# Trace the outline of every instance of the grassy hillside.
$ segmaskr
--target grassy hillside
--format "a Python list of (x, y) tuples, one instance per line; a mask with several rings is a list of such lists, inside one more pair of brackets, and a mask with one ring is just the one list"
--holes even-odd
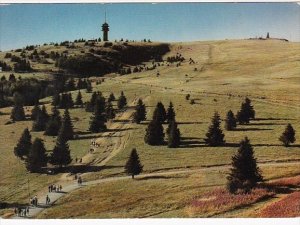
[[(111, 91), (118, 97), (122, 90), (125, 94), (131, 106), (141, 97), (147, 106), (147, 120), (139, 125), (131, 123), (133, 109), (129, 108), (124, 112), (119, 112), (117, 118), (109, 124), (111, 131), (100, 134), (86, 134), (90, 116), (84, 109), (70, 109), (75, 130), (81, 132), (78, 139), (69, 142), (73, 158), (83, 156), (83, 164), (92, 162), (95, 167), (105, 165), (103, 169), (82, 174), (83, 180), (92, 180), (109, 176), (125, 176), (123, 167), (132, 148), (137, 148), (146, 174), (161, 171), (170, 171), (230, 164), (232, 155), (236, 152), (238, 143), (246, 136), (251, 140), (258, 161), (262, 166), (263, 174), (266, 180), (291, 176), (300, 174), (299, 164), (273, 165), (278, 162), (300, 161), (300, 120), (299, 116), (300, 104), (300, 55), (300, 44), (273, 40), (264, 41), (252, 40), (237, 40), (232, 41), (177, 43), (171, 44), (171, 51), (164, 56), (164, 60), (179, 53), (186, 59), (181, 64), (164, 62), (159, 64), (155, 69), (121, 76), (112, 73), (105, 76), (105, 82), (99, 84), (93, 83), (93, 91), (101, 91), (107, 97)], [(212, 216), (213, 214), (190, 213), (189, 207), (192, 199), (215, 188), (224, 186), (228, 169), (217, 169), (186, 175), (175, 175), (135, 181), (127, 180), (108, 183), (82, 189), (68, 195), (59, 201), (58, 205), (41, 213), (40, 218), (68, 218), (72, 217), (85, 218), (148, 217), (195, 217)], [(73, 178), (64, 173), (52, 176), (31, 174), (27, 175), (24, 167), (13, 154), (13, 148), (25, 126), (31, 128), (32, 121), (18, 122), (14, 124), (4, 125), (9, 119), (10, 108), (0, 109), (0, 111), (7, 114), (0, 116), (0, 126), (2, 142), (0, 149), (4, 156), (0, 158), (1, 170), (1, 200), (9, 203), (26, 202), (28, 197), (27, 186), (27, 177), (30, 178), (30, 193), (45, 192), (47, 185), (54, 182), (67, 183)], [(153, 147), (144, 143), (145, 128), (150, 119), (157, 101), (162, 101), (166, 108), (171, 100), (174, 105), (176, 116), (183, 139), (181, 148), (171, 149), (166, 146)], [(215, 111), (219, 112), (223, 121), (228, 110), (238, 111), (242, 102), (247, 95), (252, 100), (257, 118), (248, 125), (238, 126), (237, 131), (224, 131), (227, 145), (220, 147), (207, 147), (203, 140), (212, 116)], [(290, 148), (283, 147), (278, 139), (288, 122), (296, 129), (296, 143)], [(52, 150), (56, 139), (42, 136), (42, 132), (32, 132), (33, 137), (42, 137), (45, 141), (47, 149)], [(100, 146), (93, 154), (86, 154), (92, 138), (96, 138)], [(49, 51), (53, 49), (62, 51), (61, 47), (42, 46)], [(190, 100), (185, 100), (188, 93), (196, 104), (190, 104)], [(83, 92), (84, 101), (89, 100), (90, 94)], [(45, 98), (42, 102), (49, 103), (51, 98)], [(82, 208), (81, 212), (75, 211), (73, 207)], [(146, 62), (146, 66), (151, 66), (153, 62)], [(32, 65), (38, 69), (41, 64)]]

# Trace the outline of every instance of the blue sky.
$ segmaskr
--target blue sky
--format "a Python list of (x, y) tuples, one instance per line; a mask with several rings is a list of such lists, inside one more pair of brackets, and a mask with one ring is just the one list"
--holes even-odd
[(183, 41), (206, 40), (239, 39), (260, 36), (265, 36), (268, 31), (272, 37), (284, 38), (294, 41), (300, 41), (300, 5), (296, 3), (163, 3), (153, 4), (145, 3), (135, 4), (128, 4), (15, 4), (0, 6), (0, 50), (5, 50), (22, 47), (32, 44), (38, 44), (83, 38), (88, 39), (101, 37), (101, 25), (104, 20), (104, 12), (106, 7), (108, 22), (110, 26), (109, 40), (121, 38), (139, 40), (145, 38), (157, 41)]

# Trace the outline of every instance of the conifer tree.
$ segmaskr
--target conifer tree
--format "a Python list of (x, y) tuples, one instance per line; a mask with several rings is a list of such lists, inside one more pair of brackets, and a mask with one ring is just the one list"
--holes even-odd
[(150, 145), (163, 145), (164, 143), (164, 136), (163, 127), (160, 121), (155, 119), (153, 119), (149, 124), (146, 130), (146, 133), (144, 139), (145, 143), (149, 144)]
[(31, 147), (32, 143), (31, 142), (31, 136), (29, 131), (27, 127), (23, 132), (21, 137), (18, 142), (16, 147), (14, 149), (14, 154), (18, 157), (22, 159), (25, 157), (23, 156), (27, 156)]
[(127, 174), (132, 176), (132, 179), (134, 179), (134, 176), (139, 174), (143, 171), (143, 167), (140, 161), (139, 157), (135, 148), (133, 148), (131, 152), (130, 156), (127, 162), (126, 163), (125, 167), (125, 171)]
[(32, 127), (32, 131), (38, 132), (40, 131), (44, 131), (46, 127), (47, 120), (45, 120), (45, 118), (42, 113), (41, 111), (37, 116), (34, 122), (33, 123)]
[(107, 128), (105, 124), (106, 119), (103, 112), (101, 112), (101, 107), (99, 105), (99, 101), (97, 101), (96, 104), (94, 112), (91, 118), (89, 130), (90, 131), (94, 133), (103, 132), (107, 130)]
[(38, 138), (36, 138), (33, 143), (31, 147), (27, 158), (26, 159), (26, 167), (28, 171), (33, 172), (40, 172), (41, 168), (47, 165), (47, 156), (45, 147), (43, 142), (42, 139)]
[(163, 122), (167, 119), (166, 112), (166, 111), (163, 104), (160, 102), (158, 102), (153, 114), (153, 120), (156, 120), (160, 122), (161, 123), (165, 123)]
[(46, 121), (46, 123), (49, 118), (49, 116), (46, 109), (45, 105), (43, 105), (41, 111), (42, 116), (43, 116)]
[(46, 125), (48, 121), (49, 116), (44, 105), (43, 105), (42, 109), (39, 111), (36, 117), (36, 118), (33, 123), (32, 130), (37, 132), (40, 131), (44, 131), (46, 127)]
[(220, 117), (218, 113), (216, 111), (212, 119), (211, 124), (207, 133), (206, 132), (206, 136), (207, 138), (205, 140), (206, 144), (210, 146), (222, 146), (225, 142), (224, 138), (224, 134), (223, 134), (221, 129), (220, 128)]
[(166, 115), (167, 121), (169, 123), (174, 120), (175, 120), (175, 112), (173, 107), (173, 103), (171, 102), (170, 101), (169, 107), (168, 107)]
[(94, 112), (94, 106), (95, 106), (98, 95), (97, 92), (93, 92), (93, 93), (89, 102), (86, 103), (86, 108), (84, 109), (88, 112)]
[(60, 129), (62, 131), (58, 131), (63, 133), (62, 134), (66, 140), (66, 141), (71, 140), (73, 139), (74, 135), (73, 126), (70, 115), (68, 109), (65, 109), (63, 118), (62, 123)]
[(116, 115), (115, 112), (115, 111), (111, 102), (109, 100), (106, 104), (105, 114), (106, 114), (107, 119), (114, 119)]
[(69, 101), (69, 97), (67, 93), (62, 93), (60, 98), (59, 107), (61, 109), (66, 109), (68, 107)]
[(37, 116), (41, 111), (41, 110), (38, 104), (35, 104), (35, 105), (31, 112), (31, 119), (34, 120), (38, 117)]
[(87, 93), (91, 93), (93, 89), (92, 88), (92, 87), (91, 83), (88, 79), (86, 87), (86, 91)]
[(113, 93), (110, 93), (108, 100), (109, 102), (114, 101), (115, 101), (115, 97)]
[(146, 109), (145, 105), (141, 99), (139, 99), (136, 107), (135, 108), (135, 112), (133, 117), (133, 121), (137, 123), (138, 125), (142, 120), (143, 122), (146, 118)]
[(123, 109), (127, 104), (127, 100), (125, 96), (123, 91), (122, 91), (117, 103), (119, 109)]
[(170, 148), (174, 148), (179, 147), (180, 143), (180, 132), (178, 128), (177, 129), (177, 124), (175, 120), (170, 120), (168, 131), (168, 147)]
[(25, 114), (23, 106), (21, 103), (15, 103), (12, 109), (10, 117), (13, 121), (22, 121), (26, 119), (25, 116)]
[(56, 92), (52, 97), (52, 104), (51, 102), (52, 106), (59, 106), (60, 104), (60, 96), (58, 92)]
[(59, 131), (55, 147), (54, 148), (50, 158), (50, 163), (53, 165), (57, 165), (60, 167), (68, 165), (72, 160), (71, 158), (69, 146), (67, 142), (68, 141), (66, 133), (67, 131), (65, 124), (64, 126), (65, 120), (63, 120), (63, 123)]
[(75, 105), (78, 105), (82, 107), (83, 105), (82, 96), (80, 91), (79, 90), (76, 98)]
[(256, 186), (258, 182), (262, 181), (263, 179), (261, 172), (257, 165), (256, 159), (254, 156), (254, 152), (249, 140), (246, 136), (245, 139), (240, 142), (240, 146), (236, 155), (232, 157), (232, 167), (229, 175), (227, 178), (228, 182), (227, 185), (227, 189), (232, 193), (236, 193), (238, 189), (239, 189), (246, 193), (250, 192), (251, 189)]
[(61, 125), (61, 119), (60, 114), (56, 107), (54, 106), (52, 109), (52, 114), (46, 125), (46, 129), (45, 130), (44, 135), (52, 136), (56, 136), (58, 133), (59, 129)]
[(225, 122), (225, 128), (227, 131), (231, 131), (235, 129), (236, 127), (236, 120), (234, 115), (232, 111), (230, 110), (229, 110), (226, 117)]
[(66, 84), (66, 90), (69, 91), (74, 91), (76, 89), (75, 86), (75, 81), (73, 77), (71, 78), (70, 78)]
[(68, 94), (67, 95), (67, 101), (66, 108), (72, 108), (74, 106), (74, 102), (72, 96), (72, 94), (70, 93)]
[(250, 121), (250, 119), (254, 119), (255, 117), (255, 110), (254, 110), (252, 105), (251, 104), (251, 100), (249, 98), (245, 98), (245, 101), (242, 103), (240, 111), (238, 111), (237, 115), (237, 119), (240, 124), (248, 124)]
[(296, 141), (295, 136), (295, 131), (291, 124), (290, 123), (286, 126), (285, 130), (279, 138), (279, 139), (283, 144), (285, 147), (289, 147), (290, 143), (294, 143)]

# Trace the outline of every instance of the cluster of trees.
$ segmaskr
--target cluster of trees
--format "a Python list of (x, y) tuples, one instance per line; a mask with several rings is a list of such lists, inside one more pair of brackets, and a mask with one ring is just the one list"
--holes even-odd
[(0, 66), (2, 69), (2, 71), (11, 71), (12, 69), (12, 67), (5, 62), (4, 61), (0, 61)]
[(72, 107), (74, 106), (74, 102), (71, 93), (64, 93), (60, 94), (56, 93), (52, 98), (52, 105), (57, 107), (61, 109), (73, 108)]
[(178, 62), (183, 62), (185, 59), (182, 55), (177, 53), (175, 56), (173, 56), (167, 57), (167, 62), (171, 63)]
[(14, 74), (10, 74), (8, 81), (5, 76), (2, 76), (0, 80), (0, 107), (4, 107), (13, 105), (16, 97), (21, 101), (23, 105), (34, 105), (39, 102), (39, 99), (53, 94), (54, 87), (51, 83), (54, 81), (42, 80), (38, 80), (34, 78), (23, 78), (19, 77), (17, 80)]
[(241, 109), (238, 111), (236, 117), (231, 110), (229, 110), (226, 116), (225, 123), (225, 129), (229, 131), (231, 131), (235, 129), (237, 125), (237, 123), (242, 124), (249, 124), (249, 123), (251, 119), (255, 119), (255, 111), (252, 105), (251, 106), (251, 101), (250, 99), (246, 97), (244, 101), (241, 105)]
[(160, 102), (158, 102), (156, 107), (154, 111), (152, 119), (148, 125), (144, 139), (145, 143), (149, 144), (150, 145), (163, 145), (164, 143), (164, 139), (165, 135), (164, 131), (163, 124), (166, 120), (168, 123), (168, 127), (166, 131), (167, 133), (168, 139), (168, 147), (173, 148), (177, 148), (180, 144), (180, 132), (178, 128), (177, 129), (177, 124), (175, 118), (175, 111), (174, 111), (172, 102), (170, 102), (167, 112), (166, 111), (163, 104)]
[[(70, 154), (70, 150), (68, 144), (68, 140), (73, 139), (73, 128), (72, 124), (68, 110), (65, 110), (65, 112), (60, 126), (58, 130), (58, 134), (55, 146), (50, 156), (48, 156), (42, 139), (36, 138), (32, 144), (31, 139), (31, 135), (27, 127), (23, 132), (22, 135), (14, 149), (14, 154), (22, 160), (25, 160), (25, 164), (28, 171), (33, 172), (41, 172), (43, 167), (46, 167), (48, 162), (52, 164), (60, 167), (68, 165), (72, 160)], [(49, 120), (49, 121), (57, 116), (57, 112), (53, 108), (53, 114)], [(39, 115), (36, 116), (39, 117)]]
[[(244, 101), (241, 105), (241, 109), (238, 111), (236, 117), (231, 110), (229, 110), (226, 116), (225, 123), (225, 129), (229, 131), (235, 130), (237, 126), (237, 123), (242, 124), (249, 124), (249, 123), (251, 119), (255, 119), (255, 111), (250, 99), (246, 97)], [(291, 143), (293, 143), (296, 141), (295, 136), (295, 131), (291, 124), (288, 124), (285, 129), (281, 136), (280, 135), (279, 140), (285, 147), (289, 147)]]

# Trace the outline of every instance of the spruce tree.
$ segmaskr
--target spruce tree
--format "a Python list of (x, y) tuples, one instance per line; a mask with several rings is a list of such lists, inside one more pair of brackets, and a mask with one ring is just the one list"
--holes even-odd
[(115, 111), (111, 102), (109, 100), (106, 104), (105, 114), (106, 114), (107, 119), (114, 119), (116, 115), (115, 112)]
[(42, 139), (38, 138), (36, 138), (33, 143), (31, 147), (27, 158), (26, 159), (26, 167), (28, 171), (33, 172), (40, 172), (41, 168), (46, 166), (47, 164), (47, 156), (45, 147), (43, 142)]
[(66, 109), (68, 107), (69, 101), (69, 95), (66, 93), (62, 93), (61, 96), (59, 104), (59, 108), (62, 109)]
[(235, 129), (236, 127), (236, 120), (234, 115), (232, 111), (230, 110), (229, 110), (226, 116), (225, 123), (225, 128), (227, 131), (231, 131)]
[(173, 103), (171, 102), (170, 101), (169, 107), (168, 107), (166, 115), (167, 121), (169, 123), (174, 120), (175, 120), (175, 112), (173, 107)]
[(250, 192), (251, 189), (256, 186), (258, 182), (262, 181), (263, 179), (261, 172), (257, 165), (256, 158), (254, 158), (254, 152), (249, 140), (246, 136), (245, 139), (240, 142), (240, 146), (236, 155), (232, 157), (232, 168), (230, 169), (230, 173), (227, 178), (228, 182), (227, 185), (227, 189), (232, 193), (236, 193), (238, 189), (239, 189), (246, 193)]
[(97, 101), (94, 112), (91, 118), (89, 130), (90, 131), (94, 133), (103, 132), (107, 130), (107, 128), (105, 124), (106, 119), (103, 112), (101, 112), (101, 107), (99, 105), (99, 101)]
[(44, 131), (46, 127), (47, 121), (43, 115), (41, 111), (37, 116), (34, 122), (33, 123), (32, 127), (32, 131), (38, 132), (40, 131)]
[(86, 90), (87, 93), (91, 93), (93, 89), (92, 88), (91, 82), (89, 81), (87, 81)]
[(127, 162), (126, 163), (125, 167), (125, 171), (127, 174), (132, 176), (132, 179), (134, 179), (134, 176), (139, 174), (143, 171), (143, 167), (140, 161), (139, 157), (135, 148), (133, 148), (131, 152), (130, 156)]
[(60, 104), (60, 96), (58, 92), (56, 92), (52, 97), (52, 104), (51, 102), (52, 106), (59, 106)]
[(211, 124), (207, 133), (206, 132), (206, 137), (208, 137), (204, 139), (207, 145), (212, 146), (221, 146), (225, 143), (224, 136), (220, 127), (220, 117), (218, 113), (216, 111), (212, 119)]
[(146, 118), (146, 109), (145, 105), (141, 99), (139, 99), (136, 107), (135, 108), (135, 112), (133, 117), (133, 121), (137, 123), (138, 125), (142, 120), (143, 122)]
[(160, 122), (161, 123), (165, 123), (163, 122), (167, 119), (166, 112), (166, 111), (163, 104), (160, 102), (158, 102), (153, 114), (153, 120), (156, 120)]
[(32, 143), (31, 142), (31, 136), (29, 131), (27, 127), (23, 132), (21, 137), (18, 142), (16, 147), (14, 149), (14, 154), (18, 157), (22, 159), (25, 157), (23, 156), (27, 156), (31, 147)]
[(60, 129), (63, 134), (61, 135), (64, 135), (66, 140), (66, 141), (71, 140), (73, 139), (74, 135), (73, 126), (70, 115), (68, 109), (65, 109), (63, 118), (62, 123)]
[(251, 106), (251, 101), (250, 99), (246, 97), (244, 102), (242, 103), (240, 111), (238, 111), (237, 115), (237, 119), (240, 124), (248, 124), (250, 121), (250, 119), (254, 119), (255, 117), (255, 111), (252, 105)]
[(174, 148), (179, 147), (180, 143), (180, 132), (178, 128), (177, 129), (177, 124), (175, 120), (171, 120), (169, 124), (168, 135), (168, 147), (170, 148)]
[(60, 114), (56, 107), (54, 106), (52, 109), (52, 114), (46, 125), (46, 129), (45, 130), (44, 135), (52, 136), (56, 136), (58, 133), (59, 129), (61, 125), (61, 119)]
[(144, 139), (145, 143), (149, 144), (150, 145), (163, 145), (164, 143), (164, 136), (163, 127), (160, 121), (158, 120), (153, 119), (148, 125)]
[(61, 167), (64, 166), (68, 165), (72, 161), (70, 153), (69, 146), (67, 142), (68, 141), (66, 133), (67, 131), (66, 127), (64, 124), (65, 119), (59, 131), (55, 147), (54, 148), (50, 158), (50, 163), (53, 165), (57, 165)]
[(108, 100), (109, 102), (114, 101), (115, 101), (115, 97), (113, 93), (110, 93)]
[(76, 98), (75, 105), (78, 105), (82, 107), (83, 105), (82, 96), (80, 91), (79, 90)]
[(90, 102), (89, 100), (86, 104), (86, 106), (85, 110), (88, 112), (94, 112), (94, 106), (95, 106), (98, 95), (97, 92), (93, 92), (92, 96), (91, 97)]
[(286, 126), (285, 130), (279, 138), (279, 142), (280, 140), (286, 148), (287, 147), (291, 144), (289, 143), (294, 143), (296, 141), (295, 136), (295, 131), (291, 124), (290, 123)]
[(10, 117), (13, 121), (22, 121), (26, 119), (25, 116), (25, 114), (23, 106), (21, 103), (15, 103), (12, 109)]
[(119, 109), (123, 109), (127, 104), (127, 100), (125, 96), (123, 91), (122, 91), (117, 103)]
[(73, 108), (74, 106), (74, 102), (72, 98), (72, 94), (70, 93), (68, 94), (67, 95), (67, 101), (66, 108)]
[(35, 104), (35, 105), (31, 112), (31, 119), (34, 120), (38, 117), (37, 116), (41, 111), (41, 110), (38, 104)]

